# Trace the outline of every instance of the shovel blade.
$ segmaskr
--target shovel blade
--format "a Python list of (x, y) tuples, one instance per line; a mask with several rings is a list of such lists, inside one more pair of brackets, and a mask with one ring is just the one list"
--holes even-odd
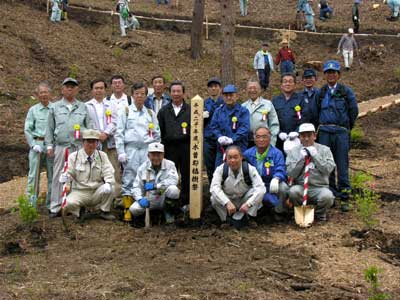
[(296, 206), (294, 209), (295, 217), (295, 221), (298, 226), (305, 228), (310, 227), (314, 221), (314, 207), (310, 205), (302, 205), (300, 206)]

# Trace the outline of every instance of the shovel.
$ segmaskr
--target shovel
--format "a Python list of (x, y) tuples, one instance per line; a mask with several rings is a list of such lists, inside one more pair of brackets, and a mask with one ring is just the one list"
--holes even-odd
[[(151, 227), (150, 218), (150, 208), (148, 207), (146, 207), (145, 212), (145, 228), (149, 228)], [(150, 172), (151, 171), (147, 170), (146, 177), (146, 182), (149, 182), (150, 180)], [(149, 199), (149, 191), (146, 191), (146, 198)]]
[(300, 227), (305, 228), (310, 227), (314, 221), (314, 207), (311, 205), (307, 205), (308, 195), (308, 186), (309, 170), (309, 166), (311, 159), (310, 155), (309, 154), (306, 158), (305, 164), (304, 187), (303, 198), (303, 202), (301, 206), (296, 206), (294, 209), (295, 216), (295, 220), (296, 224)]

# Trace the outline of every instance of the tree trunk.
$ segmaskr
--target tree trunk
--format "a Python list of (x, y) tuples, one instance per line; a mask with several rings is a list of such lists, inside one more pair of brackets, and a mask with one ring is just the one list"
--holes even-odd
[(205, 4), (205, 0), (195, 0), (193, 12), (192, 24), (191, 33), (191, 58), (196, 59), (200, 58), (202, 50), (203, 25), (204, 12)]
[(221, 12), (221, 78), (223, 85), (235, 83), (234, 52), (234, 45), (235, 23), (235, 17), (234, 4), (232, 0), (221, 0), (221, 4), (220, 8)]

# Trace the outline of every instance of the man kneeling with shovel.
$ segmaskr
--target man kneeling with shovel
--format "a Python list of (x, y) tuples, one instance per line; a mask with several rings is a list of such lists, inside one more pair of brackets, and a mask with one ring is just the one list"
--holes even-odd
[[(329, 176), (335, 167), (335, 163), (330, 148), (315, 142), (316, 138), (316, 134), (314, 125), (310, 123), (304, 123), (300, 125), (299, 130), (301, 145), (294, 147), (288, 154), (286, 162), (287, 172), (288, 176), (293, 177), (294, 183), (289, 192), (289, 197), (290, 201), (294, 206), (309, 205), (316, 205), (315, 215), (318, 221), (327, 221), (326, 212), (334, 203), (334, 196), (329, 187)], [(303, 218), (307, 224), (299, 224), (297, 220), (298, 225), (305, 227), (309, 226), (313, 221), (313, 217), (312, 210), (314, 209), (308, 206), (302, 210), (297, 208), (297, 211), (310, 217)]]
[(240, 228), (247, 224), (248, 216), (256, 217), (258, 209), (262, 207), (262, 200), (266, 190), (265, 186), (256, 168), (244, 161), (240, 147), (233, 145), (226, 150), (226, 162), (217, 167), (214, 173), (210, 189), (211, 195), (211, 203), (218, 214), (222, 222), (226, 221), (228, 216), (233, 226)]

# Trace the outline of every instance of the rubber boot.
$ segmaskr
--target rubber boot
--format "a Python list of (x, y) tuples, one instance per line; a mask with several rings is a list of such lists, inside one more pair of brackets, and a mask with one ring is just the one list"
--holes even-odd
[(68, 13), (66, 12), (62, 13), (64, 14), (64, 20), (67, 21), (68, 21)]
[(126, 195), (122, 197), (122, 201), (124, 208), (124, 216), (123, 220), (126, 222), (128, 222), (132, 221), (132, 216), (130, 211), (129, 210), (130, 206), (133, 204), (133, 200), (132, 196), (130, 196)]

